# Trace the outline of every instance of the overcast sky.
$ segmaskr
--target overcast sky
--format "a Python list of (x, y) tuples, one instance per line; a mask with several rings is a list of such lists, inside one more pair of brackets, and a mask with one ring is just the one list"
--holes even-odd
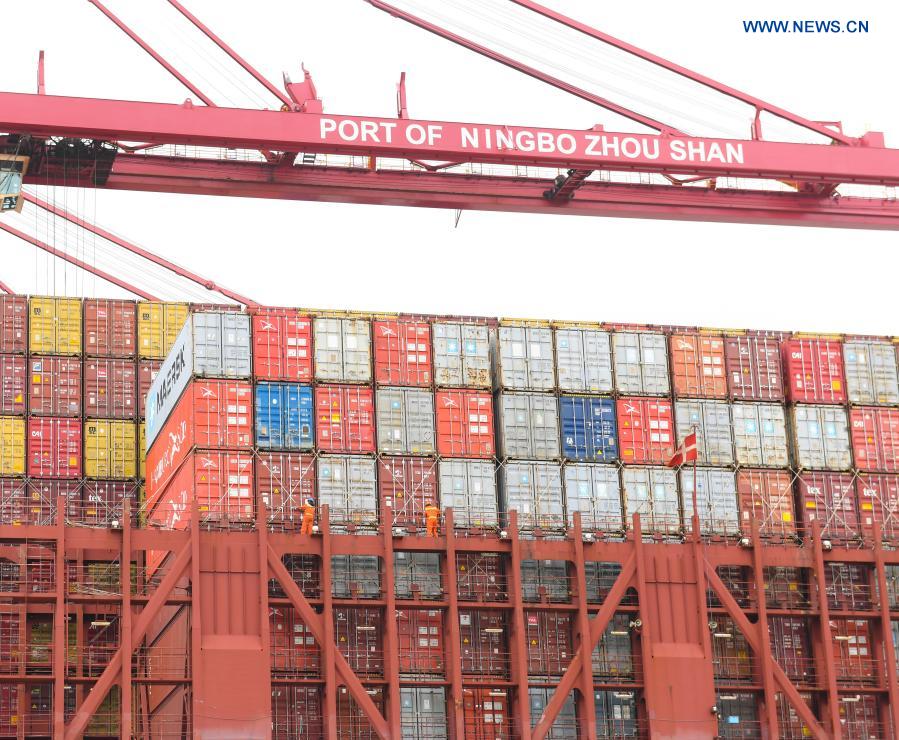
[[(263, 302), (280, 305), (609, 321), (897, 334), (897, 233), (465, 212), (456, 228), (452, 211), (169, 195), (56, 189), (55, 197), (119, 233)], [(620, 121), (604, 111), (403, 23), (358, 0), (317, 2), (185, 0), (185, 4), (275, 82), (286, 69), (298, 80), (301, 60), (311, 70), (327, 112), (390, 117), (395, 115), (395, 84), (402, 69), (407, 72), (410, 115), (427, 119), (581, 128), (599, 123), (621, 130)], [(758, 2), (604, 3), (575, 0), (545, 0), (559, 10), (659, 54), (816, 120), (842, 120), (848, 133), (885, 130), (888, 144), (899, 147), (899, 102), (894, 83), (899, 10), (894, 2), (793, 2)], [(36, 19), (4, 34), (0, 90), (33, 92), (38, 49), (47, 52), (47, 87), (50, 94), (180, 102), (189, 94), (88, 3), (69, 0), (29, 0), (28, 17)], [(109, 4), (162, 47), (180, 50), (186, 67), (236, 105), (254, 105), (258, 96), (237, 94), (229, 71), (199, 70), (197, 36), (172, 23), (165, 0), (110, 0)], [(0, 279), (19, 291), (114, 295), (118, 292), (70, 267), (53, 271), (49, 258), (1, 233)], [(750, 35), (741, 30), (744, 18), (866, 19), (871, 24), (868, 35)], [(56, 244), (67, 235), (26, 213), (23, 220)], [(583, 71), (629, 88), (627, 80), (585, 61)], [(662, 116), (671, 104), (661, 91), (646, 113)], [(78, 249), (90, 260), (95, 244), (83, 237)], [(496, 33), (516, 34), (517, 26), (498, 21)], [(448, 13), (475, 0), (437, 4)], [(408, 0), (406, 7), (438, 7), (430, 0)]]

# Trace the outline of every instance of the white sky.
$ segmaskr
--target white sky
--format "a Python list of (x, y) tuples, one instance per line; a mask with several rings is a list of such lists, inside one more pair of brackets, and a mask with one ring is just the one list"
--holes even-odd
[[(895, 304), (899, 238), (897, 233), (465, 212), (457, 229), (452, 211), (116, 192), (58, 191), (56, 197), (113, 230), (260, 301), (280, 305), (650, 323), (898, 334)], [(888, 144), (899, 147), (899, 100), (894, 85), (899, 3), (822, 1), (780, 2), (689, 2), (596, 3), (583, 0), (545, 0), (559, 10), (684, 65), (811, 118), (842, 121), (849, 134), (871, 129), (886, 131)], [(312, 72), (327, 112), (389, 117), (395, 115), (395, 85), (401, 70), (407, 71), (410, 115), (428, 119), (582, 128), (598, 123), (622, 129), (612, 115), (381, 13), (360, 0), (318, 2), (185, 0), (186, 5), (276, 83), (286, 68), (297, 81), (301, 59)], [(0, 90), (33, 92), (38, 49), (46, 49), (48, 93), (179, 102), (189, 94), (88, 3), (65, 0), (28, 0), (28, 22), (4, 33)], [(116, 291), (70, 267), (53, 270), (49, 258), (6, 234), (0, 234), (0, 278), (18, 291), (118, 295)], [(868, 35), (746, 35), (742, 18), (869, 19)], [(165, 0), (111, 0), (107, 3), (147, 36), (187, 54), (186, 32), (169, 25)], [(61, 243), (65, 235), (31, 219), (44, 236)], [(90, 259), (93, 242), (81, 240), (80, 252)]]

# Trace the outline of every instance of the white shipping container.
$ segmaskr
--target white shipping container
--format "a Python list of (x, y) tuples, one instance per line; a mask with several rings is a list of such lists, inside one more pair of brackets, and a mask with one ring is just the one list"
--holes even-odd
[(621, 488), (617, 466), (600, 464), (566, 464), (563, 470), (566, 509), (569, 525), (573, 525), (573, 512), (580, 512), (583, 531), (598, 531), (615, 532), (622, 531), (624, 527), (623, 513), (621, 503)]
[(846, 342), (843, 346), (844, 362), (848, 395), (850, 402), (871, 405), (890, 405), (899, 404), (899, 374), (897, 368), (896, 348), (891, 344), (884, 342)]
[(662, 334), (626, 332), (614, 332), (613, 338), (615, 377), (617, 390), (625, 394), (665, 395), (669, 394), (669, 380), (666, 337)]
[[(697, 505), (699, 516), (701, 533), (732, 536), (738, 534), (739, 526), (739, 512), (734, 471), (717, 469), (696, 468), (696, 481)], [(693, 512), (693, 494), (694, 472), (691, 466), (680, 471), (685, 528), (690, 532)]]
[(675, 403), (675, 417), (679, 446), (695, 427), (697, 434), (698, 465), (727, 465), (734, 463), (732, 429), (729, 403), (721, 401), (693, 400), (682, 400)]
[(499, 416), (500, 450), (501, 456), (509, 458), (551, 460), (561, 457), (560, 444), (558, 403), (555, 396), (540, 394), (501, 392), (498, 396), (497, 408)]
[(453, 511), (454, 526), (461, 528), (495, 528), (499, 527), (496, 479), (494, 463), (480, 460), (443, 459), (438, 462), (439, 488), (442, 508), (451, 507)]
[(322, 456), (318, 458), (317, 473), (317, 485), (320, 505), (328, 505), (331, 527), (338, 530), (346, 530), (348, 525), (365, 528), (376, 528), (378, 524), (378, 498), (377, 493), (375, 460), (367, 457), (345, 456)]
[(610, 393), (613, 389), (611, 337), (609, 332), (596, 329), (578, 328), (560, 328), (555, 330), (556, 363), (559, 388), (564, 391), (571, 391), (589, 393)]
[(252, 353), (250, 335), (250, 317), (245, 314), (226, 312), (202, 312), (192, 314), (188, 320), (193, 327), (194, 371), (199, 376), (215, 378), (250, 378), (252, 374)]
[(632, 518), (635, 513), (640, 515), (642, 531), (651, 533), (676, 534), (682, 532), (681, 509), (677, 487), (675, 470), (661, 467), (648, 467), (626, 466), (622, 472), (623, 499), (627, 526), (632, 527)]
[(734, 403), (731, 408), (736, 459), (737, 464), (749, 466), (789, 467), (789, 458), (784, 410), (781, 405), (757, 403)]
[(482, 325), (438, 322), (433, 325), (433, 355), (435, 383), (439, 386), (454, 387), (491, 388), (491, 380), (488, 327)]
[(793, 431), (797, 465), (802, 469), (847, 470), (851, 467), (851, 452), (847, 418), (845, 410), (839, 407), (807, 405), (798, 405), (792, 408), (793, 418)]
[(523, 530), (541, 529), (559, 532), (565, 528), (565, 522), (561, 470), (561, 465), (542, 462), (518, 462), (502, 465), (500, 469), (504, 522), (508, 524), (508, 512), (515, 509), (518, 513), (518, 527)]
[(410, 388), (379, 388), (376, 392), (376, 407), (378, 446), (379, 452), (420, 455), (428, 455), (435, 453), (435, 437), (434, 394), (429, 390)]
[(326, 381), (368, 383), (372, 380), (370, 322), (362, 319), (334, 318), (315, 318), (314, 323), (315, 379)]
[(496, 358), (498, 387), (506, 389), (542, 391), (554, 389), (555, 385), (553, 354), (552, 332), (549, 328), (535, 327), (501, 326), (498, 331)]

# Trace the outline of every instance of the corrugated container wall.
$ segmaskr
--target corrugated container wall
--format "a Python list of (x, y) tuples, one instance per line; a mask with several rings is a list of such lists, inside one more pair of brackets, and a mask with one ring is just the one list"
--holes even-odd
[(33, 417), (28, 420), (28, 462), (27, 475), (48, 478), (80, 478), (83, 470), (82, 455), (83, 426), (80, 419), (71, 419), (47, 417)]
[(138, 309), (137, 323), (138, 355), (142, 358), (161, 359), (165, 358), (182, 329), (188, 317), (188, 304), (178, 303), (138, 302)]
[(138, 398), (137, 408), (139, 418), (143, 419), (146, 415), (146, 401), (148, 393), (159, 372), (162, 362), (161, 360), (149, 359), (142, 359), (138, 361), (137, 368)]
[(135, 422), (92, 419), (84, 423), (84, 441), (85, 445), (84, 472), (88, 478), (124, 479), (137, 477), (137, 428)]
[(315, 462), (313, 456), (286, 452), (259, 452), (256, 457), (255, 472), (256, 493), (261, 496), (269, 510), (269, 520), (283, 524), (295, 524), (298, 528), (302, 518), (302, 508), (307, 497), (315, 497)]
[(500, 392), (497, 398), (499, 416), (500, 456), (509, 458), (551, 460), (560, 458), (559, 420), (557, 400), (554, 396), (538, 394)]
[(729, 403), (714, 401), (676, 401), (675, 408), (678, 438), (678, 442), (682, 443), (685, 437), (695, 429), (697, 436), (698, 465), (728, 465), (734, 463), (733, 448), (733, 432), (731, 421)]
[(0, 355), (0, 415), (25, 415), (26, 407), (28, 376), (26, 357), (19, 355)]
[(625, 467), (622, 472), (623, 500), (627, 525), (630, 526), (634, 513), (640, 513), (643, 531), (664, 534), (671, 534), (681, 531), (682, 527), (680, 514), (681, 510), (677, 487), (675, 470), (658, 467)]
[(374, 351), (375, 379), (377, 384), (405, 386), (430, 386), (433, 378), (432, 369), (431, 328), (428, 323), (393, 320), (373, 321), (372, 328)]
[(0, 299), (0, 353), (23, 354), (28, 350), (28, 334), (27, 330), (28, 312), (28, 302), (24, 296), (2, 295)]
[(727, 394), (727, 382), (725, 370), (723, 338), (719, 336), (690, 333), (678, 333), (670, 335), (670, 347), (672, 371), (675, 396), (684, 397), (726, 398)]
[(21, 418), (4, 416), (0, 418), (0, 475), (11, 476), (25, 475), (26, 439), (26, 432), (25, 421)]
[(731, 406), (736, 461), (737, 465), (771, 467), (788, 467), (790, 463), (784, 411), (781, 405), (757, 403), (736, 403)]
[(468, 457), (485, 458), (494, 457), (494, 424), (492, 399), (489, 393), (469, 390), (438, 391), (435, 395), (437, 438), (437, 444), (439, 455), (447, 457)]
[[(733, 471), (709, 468), (697, 468), (695, 472), (697, 506), (700, 522), (700, 531), (704, 534), (727, 536), (735, 536), (739, 530), (739, 516), (735, 478)], [(684, 521), (687, 531), (691, 529), (693, 510), (694, 470), (688, 466), (680, 470), (682, 496), (684, 512)]]
[(851, 441), (856, 468), (864, 471), (887, 472), (899, 472), (899, 409), (885, 408), (854, 408), (850, 410)]
[(793, 477), (791, 472), (763, 470), (740, 470), (737, 474), (737, 488), (740, 512), (740, 525), (744, 534), (749, 534), (752, 520), (758, 521), (760, 534), (766, 537), (785, 538), (794, 537), (796, 533), (796, 518), (793, 494)]
[(77, 298), (32, 297), (29, 302), (29, 352), (41, 354), (78, 355), (82, 352), (82, 323), (81, 300)]
[(896, 542), (899, 537), (899, 476), (891, 475), (860, 473), (856, 479), (856, 488), (860, 525), (865, 535), (872, 536), (874, 524), (880, 523), (883, 540)]
[(314, 442), (313, 431), (313, 392), (311, 387), (292, 383), (257, 383), (255, 390), (255, 408), (256, 442), (257, 447), (265, 449), (311, 450)]
[(515, 509), (518, 513), (518, 525), (521, 529), (528, 530), (538, 529), (552, 531), (559, 531), (565, 528), (564, 498), (562, 489), (561, 468), (558, 464), (539, 462), (516, 462), (506, 464), (500, 467), (499, 474), (502, 482), (501, 491), (503, 498), (503, 522), (508, 524), (508, 512)]
[(252, 352), (250, 338), (250, 317), (245, 314), (230, 313), (195, 313), (190, 316), (193, 334), (193, 374), (202, 377), (227, 378), (250, 378), (252, 374)]
[(479, 460), (441, 459), (438, 463), (440, 500), (441, 508), (452, 507), (455, 527), (475, 529), (498, 527), (498, 506), (495, 467), (493, 463)]
[(435, 439), (434, 394), (428, 390), (413, 388), (394, 388), (380, 387), (376, 392), (378, 451), (382, 453), (397, 454), (430, 455), (436, 451)]
[(340, 318), (315, 318), (314, 323), (315, 374), (316, 380), (356, 383), (367, 383), (372, 381), (370, 324), (368, 320)]
[(829, 406), (798, 405), (792, 408), (794, 443), (797, 463), (800, 468), (815, 469), (848, 470), (851, 465), (851, 458), (849, 434), (845, 409)]
[(29, 361), (29, 413), (41, 415), (64, 416), (82, 416), (82, 361), (77, 358), (44, 356), (40, 357), (32, 356)]
[(373, 392), (370, 387), (352, 386), (320, 385), (315, 388), (315, 430), (318, 448), (325, 451), (357, 453), (370, 453), (375, 451), (375, 418)]
[(611, 393), (613, 389), (611, 337), (609, 332), (592, 328), (560, 327), (555, 330), (556, 365), (559, 389), (563, 391), (591, 393)]
[(783, 401), (784, 391), (780, 343), (777, 339), (769, 337), (747, 335), (725, 337), (725, 366), (727, 371), (730, 394), (736, 400)]
[(793, 339), (784, 342), (783, 347), (784, 362), (790, 399), (795, 402), (822, 403), (843, 403), (846, 399), (845, 383), (841, 342), (834, 340), (812, 338), (810, 339)]
[(553, 362), (553, 344), (552, 331), (549, 327), (526, 326), (500, 326), (497, 331), (496, 362), (496, 380), (499, 388), (508, 390), (547, 391), (555, 388), (555, 376)]
[(574, 512), (580, 512), (583, 531), (596, 531), (613, 532), (622, 531), (624, 525), (621, 501), (621, 490), (618, 468), (614, 465), (584, 464), (568, 464), (563, 467), (564, 486), (568, 521), (572, 525)]
[(610, 462), (618, 459), (617, 427), (615, 421), (615, 401), (611, 399), (582, 396), (560, 396), (559, 405), (562, 442), (562, 455), (565, 459), (599, 462)]
[(136, 302), (124, 300), (96, 299), (85, 299), (84, 304), (84, 354), (89, 357), (134, 358), (136, 354), (137, 317)]
[(669, 385), (666, 338), (663, 334), (647, 333), (616, 332), (612, 336), (616, 387), (618, 391), (625, 394), (648, 395), (668, 395)]
[(345, 530), (349, 525), (365, 528), (372, 528), (377, 526), (379, 520), (375, 460), (367, 457), (341, 456), (323, 456), (318, 457), (317, 478), (320, 505), (328, 505), (331, 524), (339, 529)]
[(132, 359), (86, 359), (83, 367), (84, 381), (84, 415), (91, 418), (135, 419), (137, 414), (137, 366)]
[(628, 464), (664, 463), (669, 460), (675, 449), (674, 415), (671, 402), (663, 400), (636, 398), (622, 398), (617, 400), (617, 419), (621, 462)]
[(487, 326), (472, 324), (436, 322), (432, 325), (433, 341), (434, 382), (439, 387), (491, 388), (489, 331)]
[(859, 537), (859, 519), (853, 477), (847, 474), (829, 473), (807, 473), (802, 473), (797, 482), (797, 502), (802, 525), (808, 530), (813, 520), (819, 520), (823, 534), (830, 537), (855, 538)]
[(313, 377), (312, 322), (310, 317), (288, 309), (260, 309), (253, 314), (253, 355), (254, 377), (261, 380), (304, 382), (310, 382)]
[(409, 457), (383, 457), (378, 462), (378, 478), (381, 507), (391, 507), (393, 511), (393, 521), (391, 525), (412, 528), (422, 528), (425, 522), (424, 511), (426, 505), (429, 501), (436, 505), (440, 503), (441, 509), (446, 506), (445, 502), (439, 502), (438, 487), (437, 462), (432, 459)]
[(843, 354), (848, 398), (851, 403), (874, 405), (899, 405), (899, 373), (897, 373), (897, 361), (895, 345), (884, 342), (854, 342), (846, 341), (843, 346)]

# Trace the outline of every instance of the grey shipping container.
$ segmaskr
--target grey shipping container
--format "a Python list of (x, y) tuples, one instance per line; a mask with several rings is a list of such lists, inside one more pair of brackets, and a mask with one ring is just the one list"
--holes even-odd
[(505, 389), (542, 391), (555, 389), (552, 333), (551, 329), (544, 327), (502, 326), (497, 331), (496, 366), (496, 374), (498, 386)]
[[(578, 725), (573, 692), (569, 692), (556, 719), (545, 736), (546, 740), (576, 740), (578, 736)], [(532, 687), (528, 688), (531, 721), (532, 727), (538, 723), (555, 691), (555, 687)]]
[(563, 469), (566, 508), (569, 524), (573, 523), (573, 512), (580, 512), (583, 531), (621, 532), (624, 526), (619, 475), (617, 466), (600, 464), (566, 464)]
[(194, 373), (199, 376), (215, 378), (249, 378), (252, 374), (252, 353), (250, 335), (250, 317), (244, 314), (232, 313), (206, 313), (193, 313), (189, 320), (193, 327)]
[(379, 452), (421, 455), (428, 455), (435, 452), (434, 394), (429, 390), (409, 388), (379, 388), (376, 392), (376, 408), (378, 447)]
[(499, 414), (498, 426), (500, 439), (500, 455), (508, 458), (552, 460), (560, 457), (560, 441), (558, 403), (555, 396), (540, 394), (501, 392), (498, 396), (497, 410)]
[(367, 383), (372, 380), (370, 322), (362, 319), (336, 318), (315, 318), (314, 324), (315, 379), (326, 381)]
[(899, 374), (897, 374), (896, 346), (885, 342), (846, 342), (843, 346), (843, 351), (848, 397), (851, 403), (885, 405), (899, 404)]
[(675, 417), (679, 445), (695, 426), (697, 437), (698, 464), (715, 465), (725, 465), (734, 463), (732, 430), (729, 404), (723, 401), (683, 400), (675, 403)]
[(319, 505), (329, 505), (330, 521), (334, 528), (345, 530), (348, 525), (366, 528), (376, 527), (378, 523), (378, 502), (376, 480), (375, 460), (367, 457), (341, 456), (322, 456), (318, 458), (317, 483), (319, 495)]
[(611, 338), (610, 332), (597, 329), (572, 327), (555, 329), (556, 364), (559, 388), (564, 391), (572, 391), (590, 393), (610, 393), (613, 389)]
[(669, 391), (669, 380), (667, 356), (667, 341), (665, 335), (652, 333), (614, 332), (613, 337), (615, 380), (617, 390), (623, 393), (649, 395), (667, 395)]
[(851, 466), (851, 457), (847, 418), (845, 410), (839, 407), (807, 405), (798, 405), (792, 408), (793, 428), (793, 440), (795, 445), (796, 463), (802, 469), (848, 470)]
[[(697, 468), (695, 472), (696, 480), (697, 505), (699, 516), (701, 533), (732, 536), (738, 534), (739, 524), (739, 514), (734, 471), (708, 468)], [(680, 472), (685, 529), (690, 532), (693, 512), (693, 490), (694, 472), (692, 467), (684, 467)]]
[(489, 341), (489, 330), (485, 325), (437, 322), (432, 329), (433, 343), (434, 378), (437, 386), (456, 387), (491, 388)]
[(440, 565), (440, 557), (438, 553), (395, 551), (394, 556), (394, 571), (395, 595), (399, 598), (412, 598), (414, 593), (424, 598), (438, 598), (442, 595)]
[(445, 691), (444, 687), (401, 687), (400, 692), (400, 708), (401, 730), (403, 740), (444, 740), (448, 739)]
[(752, 466), (789, 467), (789, 456), (784, 409), (780, 404), (736, 403), (731, 408), (736, 462), (740, 465)]
[(381, 595), (379, 558), (375, 556), (335, 555), (331, 557), (331, 588), (332, 596), (338, 598), (377, 598)]
[(440, 498), (442, 507), (452, 507), (454, 526), (460, 528), (481, 528), (490, 529), (499, 527), (495, 466), (492, 462), (478, 460), (442, 459), (438, 464)]
[(644, 467), (626, 466), (622, 472), (623, 501), (628, 528), (632, 525), (632, 518), (635, 513), (640, 515), (642, 531), (648, 532), (673, 534), (682, 531), (681, 510), (674, 470), (660, 467)]
[(569, 583), (566, 560), (522, 560), (520, 568), (522, 595), (522, 599), (526, 601), (541, 601), (544, 597), (553, 602), (565, 602), (570, 600)]
[(564, 530), (565, 525), (564, 508), (560, 465), (546, 462), (518, 462), (504, 464), (500, 469), (504, 522), (508, 524), (508, 511), (517, 510), (519, 528), (523, 530), (540, 529), (554, 531)]

